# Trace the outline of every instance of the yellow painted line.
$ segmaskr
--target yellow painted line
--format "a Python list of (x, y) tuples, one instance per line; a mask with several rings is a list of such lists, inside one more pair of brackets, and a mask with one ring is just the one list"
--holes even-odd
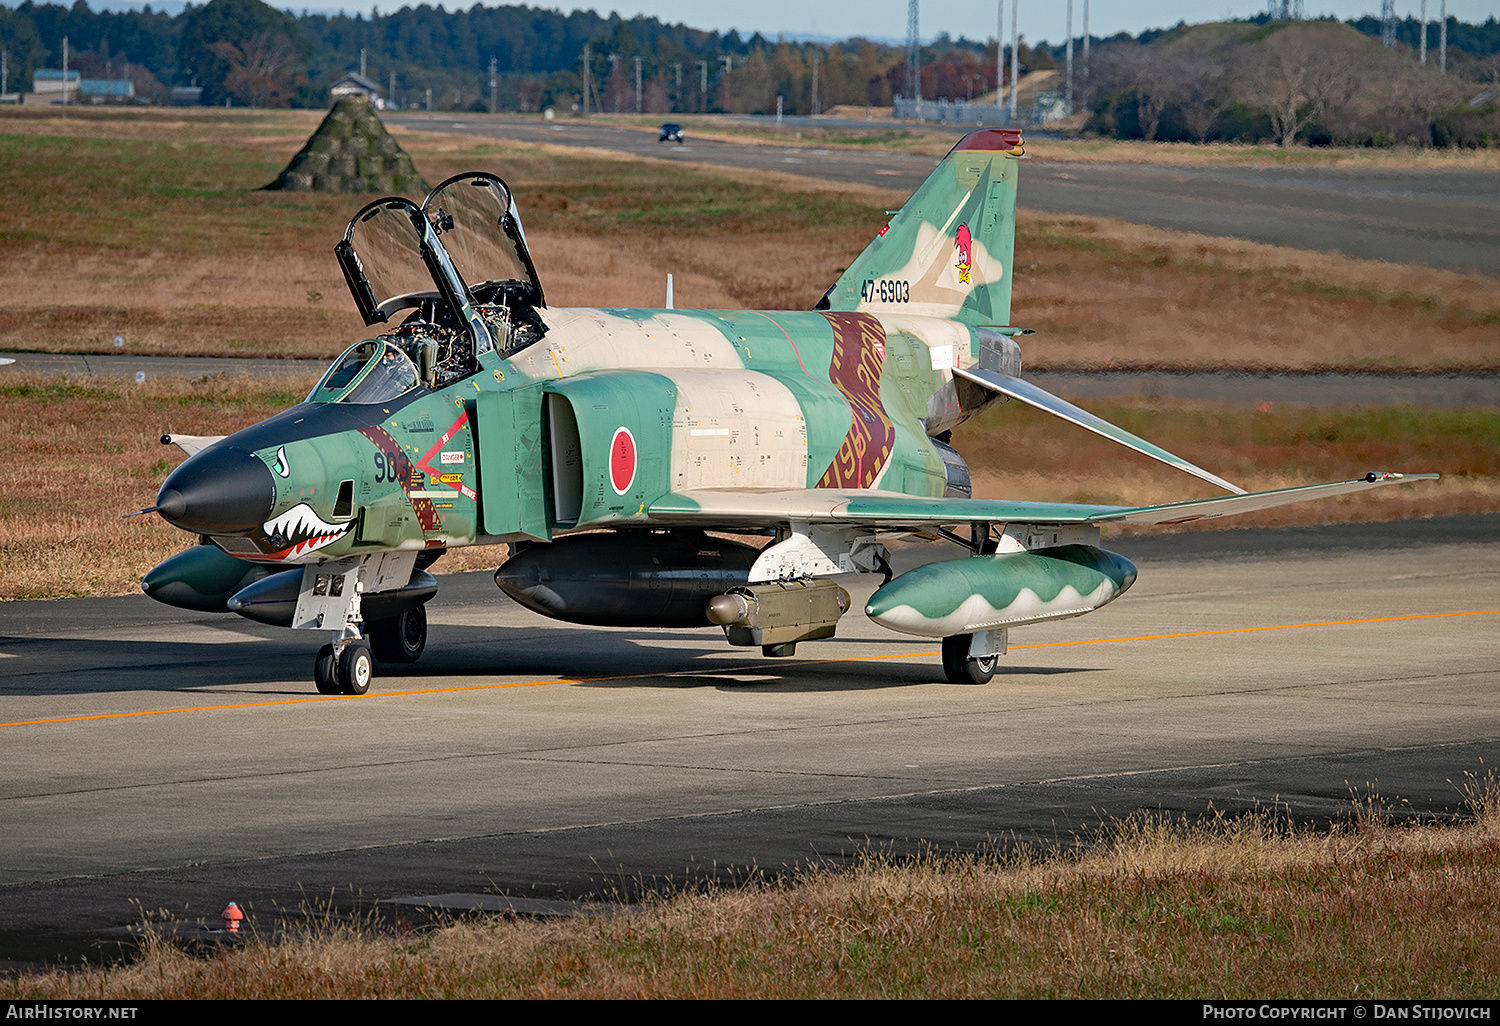
[[(292, 705), (361, 699), (365, 701), (474, 691), (636, 679), (645, 676), (714, 676), (715, 670), (705, 669), (649, 675), (635, 674), (590, 678), (567, 678), (383, 692), (363, 696), (335, 695), (154, 710), (85, 715), (0, 723), (0, 728), (163, 715)], [(1259, 632), (1498, 614), (1500, 609), (1483, 610), (1235, 628), (1153, 635), (1040, 643), (1008, 646), (1013, 650), (1151, 641)], [(798, 660), (787, 665), (808, 665), (932, 657), (931, 649), (920, 652), (821, 660)]]

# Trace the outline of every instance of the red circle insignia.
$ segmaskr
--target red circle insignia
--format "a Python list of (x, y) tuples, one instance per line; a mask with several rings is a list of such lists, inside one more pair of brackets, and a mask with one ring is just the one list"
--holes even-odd
[(637, 465), (637, 453), (635, 441), (630, 431), (622, 425), (615, 433), (610, 446), (609, 465), (611, 484), (615, 492), (622, 495), (628, 491), (633, 483)]

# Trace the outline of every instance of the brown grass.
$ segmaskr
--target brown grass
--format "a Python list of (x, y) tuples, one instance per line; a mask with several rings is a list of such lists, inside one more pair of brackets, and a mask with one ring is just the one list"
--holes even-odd
[(0, 599), (122, 594), (138, 589), (140, 577), (156, 563), (196, 542), (153, 514), (124, 520), (123, 514), (152, 505), (164, 476), (185, 457), (177, 448), (161, 446), (159, 436), (168, 432), (207, 435), (226, 434), (259, 421), (303, 398), (313, 381), (217, 376), (196, 381), (161, 377), (139, 385), (116, 378), (73, 381), (5, 374), (0, 385)]
[[(259, 193), (316, 123), (316, 112), (161, 111), (44, 113), (21, 108), (1, 111), (0, 230), (0, 290), (11, 299), (0, 313), (0, 347), (53, 351), (106, 351), (123, 335), (127, 352), (330, 357), (364, 333), (329, 251), (359, 198)], [(1456, 274), (1156, 230), (1103, 219), (1058, 217), (1023, 210), (1019, 218), (1014, 321), (1040, 332), (1025, 341), (1028, 366), (1055, 369), (1117, 367), (1486, 370), (1500, 369), (1500, 276)], [(477, 166), (497, 170), (515, 187), (544, 286), (552, 305), (659, 305), (668, 271), (674, 274), (677, 304), (684, 307), (809, 309), (903, 198), (887, 191), (753, 172), (710, 172), (658, 161), (405, 131), (400, 136), (430, 181)]]
[(197, 958), (157, 938), (132, 965), (16, 976), (0, 984), (0, 996), (10, 1000), (196, 998), (718, 998), (901, 997), (1333, 999), (1493, 998), (1500, 993), (1500, 949), (1493, 944), (1493, 914), (1500, 897), (1500, 822), (1494, 773), (1468, 777), (1468, 822), (1394, 827), (1376, 799), (1359, 796), (1344, 822), (1322, 833), (1294, 826), (1280, 810), (1189, 823), (1140, 814), (1088, 836), (1080, 848), (1047, 852), (1019, 848), (973, 858), (934, 855), (913, 860), (868, 855), (848, 870), (813, 868), (782, 879), (760, 877), (735, 890), (679, 893), (622, 911), (561, 921), (476, 920), (405, 938), (326, 916), (321, 927), (276, 943), (259, 942)]
[[(1251, 491), (1349, 479), (1370, 472), (1442, 473), (1443, 480), (1391, 486), (1370, 492), (1206, 522), (1191, 530), (1381, 521), (1500, 511), (1500, 411), (1444, 411), (1405, 407), (1375, 408), (1313, 407), (1297, 404), (1205, 403), (1154, 399), (1083, 403), (1091, 411)], [(1016, 404), (1004, 404), (957, 428), (953, 441), (972, 466), (976, 497), (1129, 505), (1144, 505), (1223, 494), (1215, 487), (1044, 414)], [(1162, 528), (1110, 528), (1117, 534)]]

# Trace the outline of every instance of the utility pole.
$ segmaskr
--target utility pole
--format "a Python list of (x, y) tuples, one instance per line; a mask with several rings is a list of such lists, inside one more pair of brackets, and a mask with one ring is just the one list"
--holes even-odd
[(1427, 28), (1428, 24), (1427, 13), (1427, 0), (1422, 0), (1421, 9), (1420, 29), (1421, 35), (1419, 50), (1419, 63), (1425, 67), (1427, 60), (1427, 41), (1428, 33)]
[(1396, 31), (1395, 0), (1382, 0), (1381, 27), (1381, 42), (1389, 48), (1396, 48)]
[(813, 65), (811, 99), (811, 111), (813, 115), (821, 114), (818, 97), (818, 83), (820, 56), (820, 52), (814, 48), (813, 59)]
[(1446, 73), (1446, 50), (1447, 38), (1446, 15), (1446, 0), (1441, 0), (1440, 11), (1439, 58), (1439, 66), (1440, 72)]
[(588, 112), (591, 72), (591, 44), (586, 43), (583, 54), (584, 68), (584, 83), (583, 106), (582, 113), (586, 116)]
[(674, 105), (676, 110), (681, 110), (682, 106), (682, 63), (677, 61), (674, 65), (676, 75), (675, 77), (676, 87), (674, 97)]
[(706, 112), (708, 108), (707, 93), (707, 60), (699, 60), (700, 76), (700, 85), (701, 109)]
[(921, 98), (919, 20), (919, 0), (909, 0), (908, 9), (908, 32), (906, 62), (907, 66), (907, 98), (917, 100), (917, 117), (921, 116), (920, 102)]
[(642, 58), (639, 54), (634, 57), (635, 81), (636, 105), (636, 113), (642, 113)]
[(497, 110), (497, 58), (492, 56), (489, 63), (490, 80), (489, 85), (490, 89), (489, 110), (490, 114), (495, 114)]
[(393, 68), (389, 73), (388, 105), (392, 107), (396, 107), (395, 94), (395, 76)]
[(998, 0), (997, 11), (997, 52), (996, 75), (997, 88), (996, 95), (996, 103), (997, 111), (1002, 107), (1004, 92), (1004, 35), (1003, 31), (1004, 25), (1003, 14), (1004, 0)]
[(360, 74), (362, 78), (367, 76), (367, 53), (366, 48), (362, 47), (360, 50)]
[(1067, 5), (1066, 75), (1065, 92), (1065, 110), (1070, 116), (1073, 112), (1073, 20), (1073, 0), (1068, 0)]
[(1087, 108), (1090, 98), (1089, 83), (1090, 75), (1089, 57), (1090, 53), (1089, 30), (1089, 0), (1083, 0), (1083, 26), (1082, 83), (1082, 92), (1083, 105)]
[(1019, 38), (1018, 33), (1018, 14), (1019, 0), (1013, 0), (1012, 7), (1011, 56), (1011, 89), (1009, 97), (1009, 116), (1012, 121), (1016, 120), (1018, 108), (1017, 98), (1019, 66), (1018, 57)]
[(69, 101), (68, 89), (69, 85), (68, 71), (69, 69), (69, 37), (65, 35), (63, 38), (63, 95), (64, 117)]

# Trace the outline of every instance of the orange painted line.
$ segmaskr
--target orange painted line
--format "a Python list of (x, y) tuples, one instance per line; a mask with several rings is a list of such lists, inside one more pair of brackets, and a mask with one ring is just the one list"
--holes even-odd
[[(640, 673), (594, 678), (558, 679), (486, 684), (375, 693), (363, 696), (337, 695), (181, 708), (87, 715), (0, 723), (0, 728), (199, 712), (220, 711), (349, 700), (356, 698), (369, 700), (522, 687), (611, 681), (639, 678)], [(1169, 634), (1053, 642), (1008, 646), (1013, 650), (1164, 640), (1270, 631), (1498, 614), (1500, 609), (1412, 615), (1223, 629)], [(931, 657), (932, 651), (820, 660), (798, 660), (789, 665), (813, 665), (833, 663)], [(659, 676), (711, 676), (713, 671), (673, 672)]]
[(1495, 614), (1500, 610), (1479, 610), (1447, 613), (1425, 614), (1280, 625), (1275, 625), (1120, 638), (1043, 643), (1009, 646), (1014, 649), (1021, 649), (1099, 644), (1114, 642), (1130, 642), (1173, 639), (1218, 635), (1295, 629), (1299, 628), (1349, 625)]

